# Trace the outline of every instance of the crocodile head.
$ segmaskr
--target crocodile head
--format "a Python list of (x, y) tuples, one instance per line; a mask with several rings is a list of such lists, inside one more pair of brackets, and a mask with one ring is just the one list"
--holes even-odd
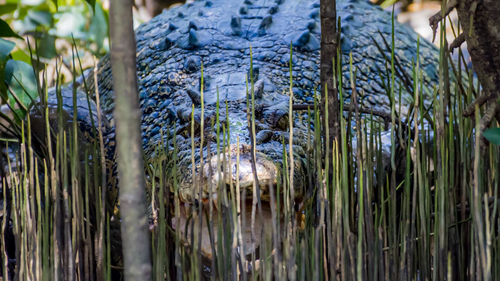
[[(294, 104), (314, 103), (314, 87), (319, 89), (320, 41), (319, 1), (279, 0), (240, 1), (198, 1), (165, 11), (136, 30), (137, 50), (137, 66), (141, 106), (143, 114), (142, 123), (143, 145), (148, 160), (153, 160), (158, 156), (156, 152), (165, 135), (175, 135), (178, 183), (181, 200), (192, 203), (200, 195), (205, 199), (220, 187), (237, 183), (253, 194), (254, 180), (258, 180), (262, 198), (268, 199), (268, 187), (276, 184), (277, 171), (281, 171), (284, 155), (290, 158), (289, 130), (293, 128), (292, 154), (294, 170), (293, 189), (296, 197), (303, 196), (306, 183), (308, 139), (313, 128), (305, 112), (293, 112), (292, 124), (288, 121), (290, 96)], [(337, 11), (342, 20), (341, 39), (344, 101), (350, 102), (351, 89), (355, 86), (360, 94), (359, 104), (370, 109), (389, 112), (390, 104), (386, 92), (389, 84), (387, 60), (391, 55), (386, 43), (391, 41), (391, 15), (364, 0), (337, 0)], [(412, 63), (416, 59), (417, 35), (408, 28), (395, 23), (395, 53), (404, 78), (396, 77), (396, 92), (399, 92), (400, 80), (411, 79)], [(101, 97), (101, 105), (112, 125), (114, 107), (111, 71), (109, 57), (105, 57), (99, 64), (99, 90)], [(437, 80), (437, 49), (428, 42), (421, 40), (420, 53), (423, 76), (424, 94)], [(253, 91), (255, 110), (255, 167), (252, 167), (252, 144), (247, 113), (249, 93)], [(402, 86), (402, 115), (412, 99), (412, 95)], [(224, 147), (223, 128), (216, 126), (217, 115), (229, 136)], [(174, 150), (173, 140), (164, 143), (170, 152)], [(356, 74), (355, 85), (351, 85), (351, 72)], [(356, 71), (350, 72), (349, 59)], [(422, 99), (428, 106), (432, 99)], [(221, 162), (229, 163), (224, 167), (219, 166)]]
[[(254, 188), (259, 185), (261, 199), (269, 200), (269, 186), (276, 187), (278, 172), (282, 172), (283, 160), (289, 158), (290, 146), (288, 141), (291, 127), (295, 135), (294, 139), (299, 140), (292, 144), (292, 154), (294, 170), (293, 184), (296, 197), (302, 196), (305, 181), (307, 141), (308, 127), (304, 119), (298, 122), (294, 112), (291, 124), (289, 117), (289, 106), (290, 96), (285, 91), (284, 87), (278, 88), (265, 74), (270, 73), (256, 67), (252, 70), (253, 78), (247, 83), (248, 71), (221, 71), (222, 65), (215, 68), (209, 67), (204, 69), (203, 105), (201, 102), (202, 95), (198, 88), (198, 84), (179, 95), (180, 102), (175, 106), (171, 106), (171, 114), (176, 116), (176, 144), (178, 148), (178, 168), (180, 176), (180, 198), (186, 202), (192, 202), (199, 194), (193, 190), (202, 183), (202, 198), (207, 198), (211, 188), (214, 195), (221, 186), (237, 186), (248, 191), (248, 196), (252, 196)], [(256, 134), (253, 142), (252, 127), (254, 125)], [(252, 142), (255, 145), (255, 155), (252, 156)], [(203, 116), (203, 132), (201, 127)], [(201, 138), (203, 133), (203, 144)]]

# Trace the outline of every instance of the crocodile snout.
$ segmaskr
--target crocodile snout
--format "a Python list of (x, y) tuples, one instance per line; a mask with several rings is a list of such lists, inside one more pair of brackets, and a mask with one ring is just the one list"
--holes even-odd
[[(232, 188), (238, 187), (243, 194), (241, 199), (251, 199), (255, 195), (254, 190), (259, 190), (258, 196), (264, 201), (270, 201), (272, 193), (280, 192), (277, 187), (283, 188), (283, 184), (277, 182), (282, 178), (278, 175), (283, 168), (283, 151), (279, 143), (270, 143), (266, 146), (258, 145), (253, 159), (251, 146), (247, 144), (239, 145), (233, 144), (222, 152), (213, 154), (200, 163), (200, 159), (195, 159), (195, 172), (193, 178), (191, 159), (189, 152), (183, 157), (178, 166), (180, 174), (179, 193), (180, 200), (185, 203), (191, 203), (200, 198), (204, 201), (210, 199), (210, 194), (217, 196), (221, 190), (225, 189), (229, 193)], [(294, 159), (293, 163), (294, 171), (293, 189), (295, 198), (302, 197), (306, 182), (306, 169), (303, 157), (304, 152), (298, 147), (294, 145)], [(255, 169), (253, 166), (254, 160), (255, 158)], [(258, 186), (253, 186), (256, 181)], [(254, 174), (254, 168), (256, 172), (256, 178)]]
[[(210, 161), (204, 165), (204, 174), (214, 187), (227, 186), (231, 185), (235, 186), (238, 184), (240, 188), (252, 188), (255, 180), (252, 166), (253, 162), (252, 157), (252, 152), (250, 146), (239, 146), (234, 145), (224, 153), (217, 154), (211, 157)], [(277, 166), (266, 155), (260, 152), (255, 152), (255, 169), (257, 174), (257, 178), (259, 186), (262, 191), (267, 191), (270, 185), (276, 185)]]

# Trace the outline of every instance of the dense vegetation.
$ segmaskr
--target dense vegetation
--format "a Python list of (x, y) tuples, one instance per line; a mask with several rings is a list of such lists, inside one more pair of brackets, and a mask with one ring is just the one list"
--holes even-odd
[[(495, 280), (500, 278), (500, 253), (498, 196), (500, 164), (498, 127), (484, 133), (490, 142), (482, 138), (481, 117), (491, 104), (482, 109), (477, 105), (473, 118), (464, 117), (464, 112), (482, 90), (471, 69), (467, 69), (464, 60), (450, 61), (443, 44), (440, 59), (442, 72), (434, 93), (433, 110), (430, 118), (434, 133), (427, 132), (413, 120), (421, 120), (428, 112), (421, 101), (421, 66), (417, 59), (412, 70), (414, 101), (406, 121), (390, 115), (393, 129), (391, 163), (387, 168), (383, 164), (380, 131), (354, 107), (350, 112), (357, 125), (355, 129), (347, 125), (350, 121), (342, 120), (341, 140), (331, 151), (319, 142), (321, 134), (328, 135), (329, 128), (314, 131), (309, 161), (316, 168), (307, 175), (315, 190), (295, 209), (291, 198), (290, 177), (293, 167), (284, 165), (278, 175), (280, 190), (267, 208), (269, 213), (257, 212), (256, 224), (267, 225), (253, 229), (240, 208), (240, 186), (220, 188), (215, 208), (198, 204), (183, 209), (179, 200), (176, 178), (176, 157), (165, 151), (144, 169), (148, 183), (153, 274), (155, 280), (232, 279), (240, 275), (245, 279), (356, 280), (430, 280)], [(99, 280), (120, 279), (122, 270), (121, 243), (118, 211), (109, 204), (106, 184), (102, 138), (87, 144), (87, 151), (77, 137), (83, 133), (75, 122), (67, 122), (60, 107), (54, 112), (43, 102), (27, 116), (36, 97), (46, 100), (49, 86), (55, 86), (53, 93), (62, 101), (63, 82), (70, 83), (94, 63), (92, 55), (99, 57), (107, 52), (107, 13), (100, 3), (72, 5), (63, 1), (7, 1), (0, 27), (0, 65), (2, 109), (1, 118), (1, 183), (0, 272), (3, 279), (12, 278), (38, 280)], [(217, 136), (225, 135), (225, 141), (218, 145), (223, 152), (229, 137), (222, 120), (216, 119)], [(244, 255), (246, 234), (260, 244), (250, 255)], [(317, 128), (321, 128), (322, 111), (316, 104), (310, 115)], [(340, 62), (335, 67), (336, 81), (342, 81)], [(452, 77), (456, 77), (456, 87), (446, 88)], [(201, 234), (211, 237), (206, 247)], [(174, 140), (176, 136), (164, 135), (164, 141)], [(30, 44), (17, 34), (29, 35)], [(395, 93), (389, 89), (387, 94), (394, 100)], [(288, 163), (287, 154), (283, 153), (283, 163)], [(393, 103), (394, 113), (401, 105)], [(334, 171), (330, 178), (324, 171)], [(221, 159), (220, 167), (229, 164)], [(33, 133), (41, 128), (43, 134)], [(393, 67), (391, 77), (397, 75)]]

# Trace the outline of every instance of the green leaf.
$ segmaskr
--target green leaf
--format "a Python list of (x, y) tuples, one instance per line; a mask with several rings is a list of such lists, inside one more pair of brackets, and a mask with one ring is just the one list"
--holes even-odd
[(49, 11), (38, 10), (38, 11), (33, 10), (29, 10), (27, 16), (33, 21), (37, 24), (49, 27), (52, 25), (53, 17), (51, 12)]
[(21, 0), (20, 3), (24, 5), (35, 6), (37, 6), (44, 3), (45, 0)]
[(1, 63), (5, 62), (7, 58), (14, 48), (15, 47), (15, 43), (11, 41), (10, 41), (0, 38), (0, 63)]
[(97, 4), (94, 12), (94, 16), (90, 25), (89, 29), (89, 33), (91, 38), (96, 44), (99, 51), (103, 47), (104, 41), (108, 36), (108, 21), (106, 16), (100, 4)]
[[(28, 32), (40, 31), (48, 30), (53, 24), (53, 17), (52, 13), (48, 10), (49, 6), (41, 7), (40, 6), (26, 11), (26, 13), (22, 19), (22, 20), (17, 21), (16, 30), (21, 34)], [(44, 8), (44, 10), (36, 10), (40, 8)]]
[(27, 54), (21, 49), (20, 50), (19, 48), (12, 52), (11, 53), (12, 59), (19, 61), (23, 61), (24, 62), (31, 65), (31, 57)]
[(1, 19), (0, 20), (0, 37), (12, 37), (16, 38), (23, 39), (23, 38), (14, 32), (6, 22)]
[(498, 146), (500, 146), (500, 128), (491, 128), (487, 130), (486, 129), (483, 133), (483, 136), (490, 142)]
[(381, 4), (379, 5), (384, 9), (389, 7), (393, 5), (398, 1), (396, 0), (386, 0)]
[(38, 47), (39, 45), (37, 52), (38, 55), (44, 58), (50, 59), (54, 58), (57, 54), (55, 43), (56, 37), (48, 34), (49, 33), (45, 33), (40, 36), (41, 37), (38, 42)]
[[(35, 76), (32, 67), (28, 64), (22, 61), (8, 60), (5, 69), (5, 81), (7, 85), (9, 85), (14, 93), (23, 105), (25, 107), (29, 107), (31, 103), (31, 99), (35, 99), (38, 95), (37, 86)], [(15, 106), (16, 100), (8, 93), (11, 106)]]
[(15, 43), (4, 39), (0, 38), (0, 90), (1, 104), (3, 104), (5, 100), (7, 100), (8, 99), (7, 94), (7, 88), (4, 82), (6, 61), (8, 60), (9, 55), (15, 47)]
[(94, 13), (95, 15), (96, 5), (96, 0), (86, 0), (87, 3), (91, 6)]
[(72, 33), (75, 38), (82, 39), (87, 39), (89, 35), (83, 32), (87, 23), (87, 19), (84, 13), (86, 8), (87, 7), (81, 6), (72, 6), (70, 7), (66, 7), (66, 11), (58, 15), (58, 20), (53, 29), (50, 30), (50, 34), (62, 38), (71, 38)]
[(8, 14), (14, 12), (17, 8), (17, 4), (15, 3), (7, 3), (0, 5), (0, 15)]
[(5, 75), (5, 67), (6, 63), (4, 62), (0, 62), (0, 105), (3, 105), (8, 100), (6, 83), (3, 82)]

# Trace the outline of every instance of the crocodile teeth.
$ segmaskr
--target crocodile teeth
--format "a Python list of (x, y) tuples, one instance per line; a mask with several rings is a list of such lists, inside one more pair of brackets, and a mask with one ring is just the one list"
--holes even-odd
[(241, 34), (241, 26), (242, 26), (241, 22), (241, 18), (238, 16), (233, 16), (231, 19), (230, 25), (232, 30), (233, 30), (234, 34), (237, 35)]
[(212, 196), (212, 201), (214, 206), (217, 211), (218, 211), (218, 196), (215, 192)]

